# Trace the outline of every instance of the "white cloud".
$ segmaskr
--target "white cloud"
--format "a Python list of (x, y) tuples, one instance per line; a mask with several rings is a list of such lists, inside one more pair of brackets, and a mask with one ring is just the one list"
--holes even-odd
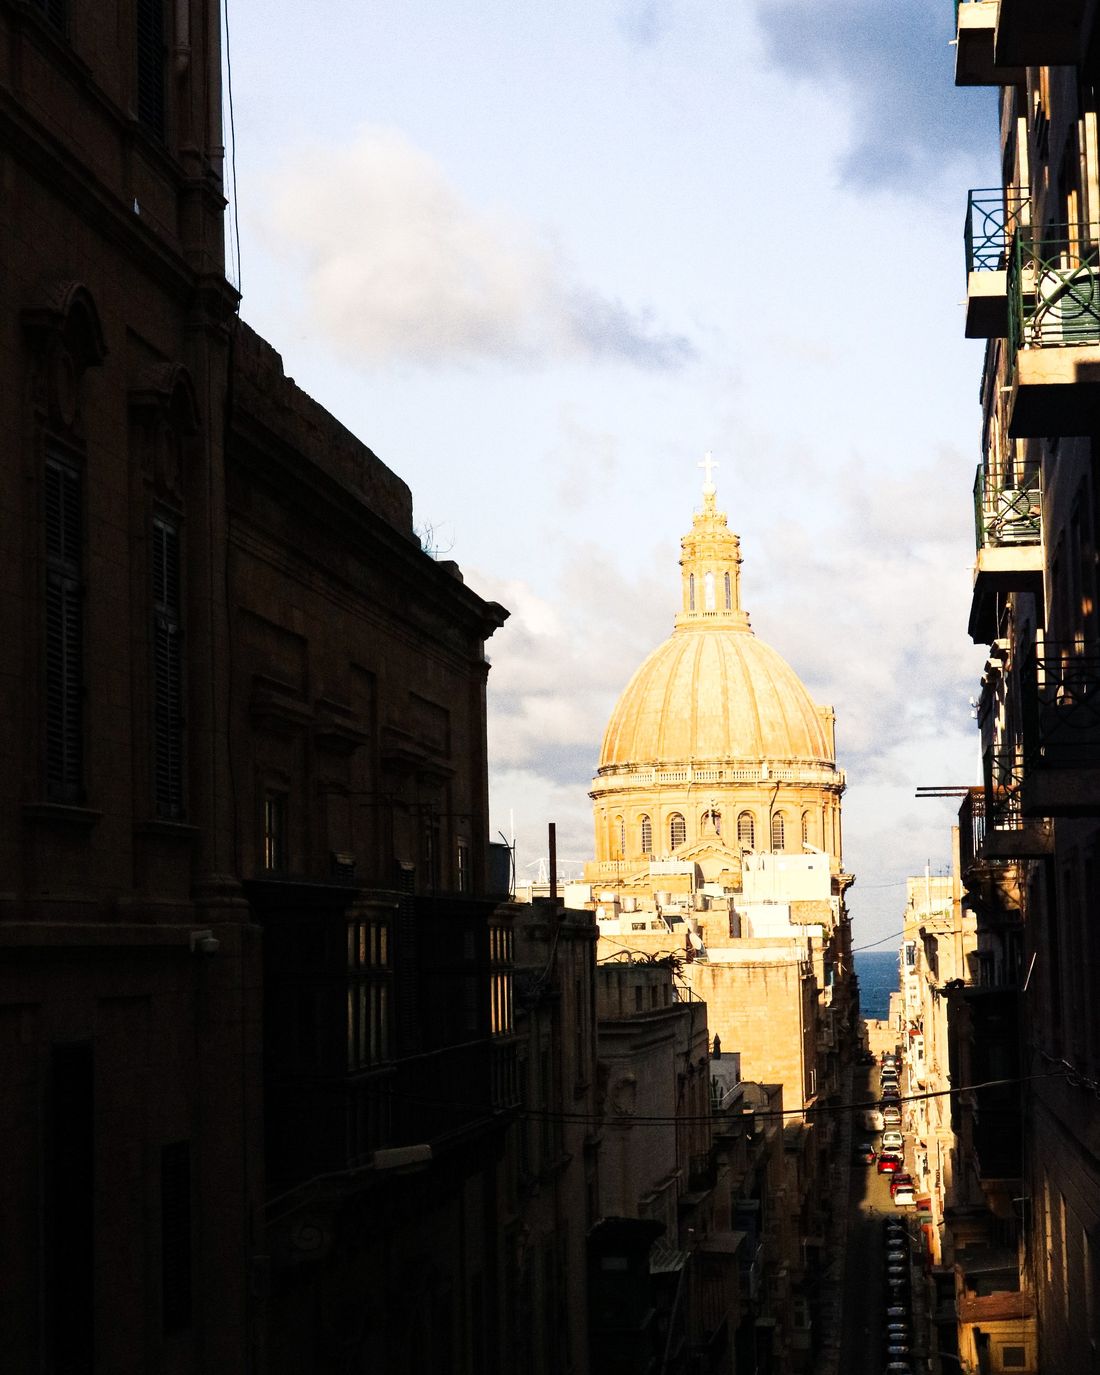
[(300, 148), (288, 154), (268, 183), (264, 227), (277, 249), (290, 260), (303, 260), (305, 299), (314, 324), (343, 352), (370, 365), (399, 360), (434, 366), (490, 359), (529, 364), (552, 359), (613, 360), (647, 368), (678, 368), (695, 354), (687, 337), (658, 329), (646, 310), (633, 310), (576, 280), (562, 253), (529, 226), (499, 211), (487, 211), (469, 203), (432, 158), (395, 130), (367, 127), (344, 147)]

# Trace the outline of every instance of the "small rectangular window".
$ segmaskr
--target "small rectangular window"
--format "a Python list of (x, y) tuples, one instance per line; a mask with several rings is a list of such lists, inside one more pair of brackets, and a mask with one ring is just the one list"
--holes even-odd
[(284, 873), (287, 866), (287, 795), (281, 792), (269, 791), (265, 794), (263, 817), (263, 868), (272, 873)]
[(459, 841), (457, 845), (457, 884), (459, 893), (466, 893), (470, 891), (469, 857), (469, 847), (466, 841)]
[(1014, 1345), (1002, 1347), (1002, 1368), (1006, 1369), (1017, 1368), (1024, 1368), (1026, 1364), (1026, 1352), (1023, 1346)]

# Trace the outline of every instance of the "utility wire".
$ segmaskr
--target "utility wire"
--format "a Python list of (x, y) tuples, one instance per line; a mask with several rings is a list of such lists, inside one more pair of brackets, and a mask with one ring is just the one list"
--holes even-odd
[[(632, 1126), (663, 1126), (677, 1124), (713, 1124), (720, 1119), (721, 1109), (707, 1115), (645, 1115), (617, 1116), (609, 1114), (563, 1112), (527, 1107), (521, 1108), (518, 1115), (534, 1120), (604, 1126), (628, 1123)], [(758, 1118), (781, 1119), (795, 1117), (812, 1119), (841, 1113), (882, 1109), (882, 1100), (873, 1098), (854, 1102), (777, 1110), (745, 1105), (743, 1112)], [(1064, 1068), (1043, 1073), (984, 1081), (979, 1083), (912, 1094), (892, 1101), (895, 1105), (975, 1092), (983, 1089), (1021, 1085), (1035, 1080), (1072, 1077)], [(486, 1111), (487, 1104), (407, 1095), (381, 1089), (378, 1096), (430, 1107), (463, 1108), (478, 1112)]]

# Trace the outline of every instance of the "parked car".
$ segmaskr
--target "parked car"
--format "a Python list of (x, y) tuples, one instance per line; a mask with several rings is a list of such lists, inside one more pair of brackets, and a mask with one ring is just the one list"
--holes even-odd
[(860, 1065), (875, 1065), (875, 1056), (869, 1049), (861, 1052), (857, 1058)]
[(858, 1165), (865, 1164), (874, 1164), (877, 1157), (877, 1153), (872, 1143), (864, 1140), (854, 1146), (852, 1156), (853, 1163)]
[(898, 1130), (885, 1130), (882, 1136), (882, 1144), (883, 1150), (895, 1153), (899, 1153), (903, 1150), (904, 1140), (902, 1133)]
[(892, 1173), (898, 1170), (902, 1167), (903, 1161), (898, 1155), (885, 1152), (879, 1155), (877, 1162), (877, 1172), (880, 1174)]
[(913, 1187), (910, 1185), (898, 1189), (893, 1196), (895, 1206), (900, 1207), (911, 1207), (916, 1205), (916, 1197)]
[(885, 1311), (885, 1315), (888, 1322), (893, 1321), (908, 1321), (910, 1314), (910, 1310), (908, 1304), (904, 1304), (894, 1300), (887, 1307)]
[(908, 1322), (902, 1321), (889, 1322), (886, 1326), (886, 1336), (888, 1345), (895, 1342), (908, 1341), (909, 1337), (909, 1326)]
[(890, 1190), (892, 1197), (900, 1187), (905, 1186), (910, 1188), (914, 1187), (914, 1182), (911, 1174), (904, 1172), (896, 1172), (890, 1181)]
[(895, 1127), (900, 1126), (901, 1120), (901, 1112), (900, 1107), (896, 1104), (890, 1103), (883, 1106), (882, 1111), (883, 1122), (885, 1127)]
[(897, 1264), (906, 1264), (908, 1261), (908, 1254), (905, 1250), (899, 1249), (892, 1249), (887, 1252), (886, 1259), (887, 1266)]

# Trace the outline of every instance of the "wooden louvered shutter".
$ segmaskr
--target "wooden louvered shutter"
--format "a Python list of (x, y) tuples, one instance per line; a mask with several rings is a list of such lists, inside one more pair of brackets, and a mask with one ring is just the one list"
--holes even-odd
[(83, 618), (82, 605), (83, 525), (81, 475), (78, 469), (54, 457), (47, 459), (45, 472), (46, 580), (45, 598), (46, 756), (47, 795), (54, 801), (80, 801), (83, 784)]
[(182, 644), (180, 609), (180, 537), (178, 524), (170, 518), (158, 515), (153, 521), (152, 542), (153, 615), (152, 648), (154, 715), (154, 797), (157, 816), (175, 819), (183, 814)]
[(166, 131), (165, 108), (165, 67), (164, 0), (136, 0), (136, 15), (137, 113), (139, 120), (150, 132), (163, 139)]

